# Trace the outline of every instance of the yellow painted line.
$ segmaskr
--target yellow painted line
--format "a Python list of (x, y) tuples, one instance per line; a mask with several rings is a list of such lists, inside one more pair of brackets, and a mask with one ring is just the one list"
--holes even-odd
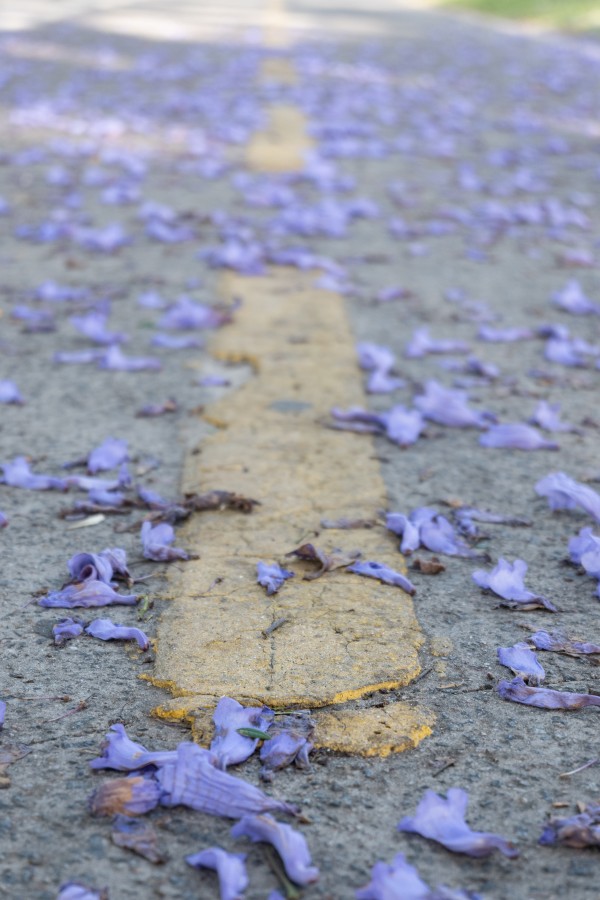
[[(302, 580), (311, 571), (307, 563), (291, 562), (284, 555), (309, 540), (323, 549), (361, 550), (363, 557), (403, 569), (404, 562), (389, 534), (382, 527), (357, 531), (321, 530), (321, 518), (369, 518), (387, 505), (386, 490), (370, 436), (336, 432), (323, 427), (332, 406), (364, 405), (365, 400), (343, 297), (314, 288), (316, 274), (275, 267), (264, 278), (223, 274), (219, 293), (243, 298), (234, 323), (216, 335), (210, 349), (220, 359), (251, 361), (253, 373), (245, 385), (210, 408), (206, 417), (216, 429), (186, 461), (183, 490), (189, 492), (221, 487), (259, 500), (261, 505), (249, 516), (207, 512), (188, 522), (179, 539), (200, 557), (170, 571), (170, 605), (160, 622), (154, 684), (169, 689), (174, 698), (154, 711), (161, 717), (189, 721), (195, 739), (205, 742), (211, 737), (211, 713), (220, 695), (275, 708), (308, 707), (317, 711), (317, 745), (344, 752), (383, 756), (413, 747), (432, 731), (433, 714), (408, 703), (391, 702), (383, 708), (356, 709), (351, 703), (378, 690), (404, 687), (420, 673), (418, 650), (423, 641), (411, 598), (399, 589), (337, 570), (317, 580)], [(254, 137), (245, 151), (247, 165), (258, 172), (294, 171), (302, 167), (309, 144), (303, 113), (292, 107), (271, 106), (267, 131)], [(280, 563), (298, 573), (270, 598), (255, 580), (258, 560)], [(285, 60), (277, 59), (263, 70), (263, 77), (279, 77), (287, 71)], [(264, 630), (280, 619), (285, 623), (265, 637)], [(272, 5), (279, 16), (281, 4)]]

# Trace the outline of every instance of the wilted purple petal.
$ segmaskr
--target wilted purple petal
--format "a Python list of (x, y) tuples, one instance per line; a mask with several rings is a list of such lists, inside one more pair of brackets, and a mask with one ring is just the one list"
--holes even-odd
[(102, 228), (98, 228), (80, 227), (76, 228), (73, 234), (74, 241), (87, 249), (101, 252), (110, 253), (131, 242), (131, 238), (126, 233), (120, 223), (112, 223)]
[(525, 588), (524, 579), (528, 567), (525, 561), (518, 559), (512, 564), (500, 557), (497, 564), (493, 571), (478, 570), (472, 573), (472, 578), (482, 589), (490, 590), (505, 600), (519, 605), (523, 608), (531, 608), (542, 607), (556, 613), (556, 607), (546, 598), (535, 594)]
[(161, 523), (153, 527), (149, 521), (142, 524), (141, 535), (144, 557), (153, 561), (166, 562), (173, 561), (178, 559), (187, 560), (190, 558), (186, 551), (180, 548), (176, 548), (169, 546), (175, 539), (174, 531), (171, 525), (167, 523)]
[(588, 526), (580, 530), (577, 536), (570, 538), (568, 544), (570, 561), (577, 565), (581, 565), (583, 555), (590, 552), (594, 552), (596, 548), (600, 549), (600, 537), (593, 535), (592, 528)]
[(417, 591), (415, 587), (406, 576), (394, 570), (383, 564), (373, 561), (359, 561), (348, 567), (346, 571), (363, 576), (374, 578), (386, 584), (399, 587), (412, 596)]
[[(360, 407), (351, 407), (350, 409), (344, 410), (337, 408), (333, 408), (331, 412), (332, 417), (339, 423), (348, 423), (346, 430), (357, 431), (371, 433), (384, 430), (384, 426), (380, 415), (366, 410)], [(340, 428), (343, 426), (335, 426)]]
[(215, 767), (213, 754), (191, 742), (183, 742), (178, 745), (176, 760), (161, 767), (156, 775), (162, 790), (161, 804), (165, 806), (184, 805), (208, 814), (238, 819), (244, 815), (271, 811), (297, 814), (294, 806), (267, 796), (259, 789), (247, 782)]
[(108, 437), (97, 447), (93, 449), (89, 455), (87, 464), (88, 472), (92, 474), (102, 471), (110, 470), (119, 466), (128, 459), (128, 444), (126, 440), (112, 438)]
[(586, 296), (578, 280), (572, 279), (559, 291), (552, 295), (552, 301), (554, 305), (570, 313), (577, 315), (600, 314), (600, 304), (595, 303)]
[(124, 493), (120, 492), (94, 489), (89, 491), (88, 499), (91, 504), (115, 508), (119, 507), (124, 505), (127, 499)]
[(404, 354), (407, 358), (421, 358), (429, 354), (462, 353), (468, 353), (470, 349), (469, 345), (463, 341), (443, 340), (435, 340), (431, 338), (428, 327), (422, 327), (415, 330), (411, 339), (405, 347)]
[(560, 408), (560, 404), (552, 404), (542, 400), (537, 406), (533, 414), (531, 421), (548, 431), (555, 432), (576, 432), (578, 429), (573, 425), (569, 423), (561, 421), (559, 416)]
[(65, 882), (60, 887), (56, 900), (108, 900), (108, 891), (105, 889), (97, 890), (86, 886), (77, 882)]
[[(421, 545), (419, 528), (408, 517), (403, 514), (397, 513), (388, 513), (386, 516), (386, 528), (403, 537), (400, 547), (401, 553), (408, 554), (418, 549)], [(433, 511), (434, 516), (436, 511)]]
[(159, 320), (160, 328), (185, 330), (192, 329), (215, 329), (233, 320), (231, 311), (216, 308), (195, 302), (186, 296), (182, 296), (175, 304), (171, 306)]
[(161, 799), (161, 788), (155, 779), (137, 775), (114, 779), (106, 782), (93, 792), (88, 801), (88, 805), (91, 813), (96, 816), (112, 816), (118, 814), (122, 814), (134, 816), (142, 815), (155, 808)]
[(148, 357), (126, 357), (118, 345), (111, 345), (106, 352), (100, 359), (98, 364), (99, 368), (107, 370), (122, 371), (160, 370), (163, 367), (159, 359)]
[(248, 275), (259, 275), (263, 273), (265, 268), (264, 258), (265, 252), (264, 248), (256, 242), (244, 242), (234, 238), (223, 241), (220, 246), (201, 251), (200, 255), (205, 258), (210, 266), (217, 268), (229, 268)]
[(531, 635), (529, 639), (539, 651), (540, 650), (565, 653), (569, 655), (590, 654), (600, 654), (600, 645), (588, 642), (582, 642), (571, 638), (559, 631), (554, 631), (550, 633), (543, 631), (538, 631)]
[(106, 548), (98, 555), (103, 559), (109, 562), (112, 567), (114, 576), (128, 582), (132, 580), (127, 564), (127, 558), (126, 551), (121, 548)]
[(590, 515), (598, 522), (600, 522), (600, 495), (591, 488), (574, 480), (562, 472), (556, 472), (548, 475), (535, 484), (535, 491), (540, 496), (547, 496), (551, 510), (581, 508)]
[(165, 499), (155, 491), (139, 486), (138, 489), (138, 496), (150, 509), (159, 510), (167, 510), (172, 504), (172, 502)]
[(504, 329), (496, 329), (489, 326), (482, 325), (479, 330), (477, 335), (479, 339), (488, 342), (495, 342), (504, 343), (517, 342), (530, 339), (535, 337), (535, 333), (532, 329), (519, 327)]
[(74, 316), (69, 319), (74, 328), (86, 337), (96, 343), (103, 345), (111, 345), (128, 341), (127, 336), (121, 333), (115, 332), (111, 332), (107, 330), (108, 317), (104, 314), (92, 311), (82, 316)]
[(420, 543), (434, 553), (469, 558), (473, 558), (481, 555), (468, 546), (457, 533), (449, 521), (443, 516), (436, 515), (420, 524)]
[(84, 491), (112, 491), (122, 486), (121, 479), (107, 479), (94, 476), (69, 476), (65, 481), (66, 487), (75, 487)]
[(357, 345), (360, 367), (371, 372), (367, 384), (367, 393), (387, 393), (404, 386), (405, 381), (390, 374), (395, 366), (395, 358), (393, 353), (389, 348), (372, 343), (364, 342)]
[(177, 412), (178, 410), (178, 405), (177, 401), (173, 399), (170, 399), (165, 402), (159, 403), (148, 404), (140, 408), (136, 413), (136, 417), (157, 417), (165, 414)]
[(563, 692), (545, 688), (527, 686), (521, 677), (516, 677), (510, 682), (503, 680), (498, 684), (497, 690), (502, 699), (540, 708), (547, 709), (553, 709), (577, 710), (590, 706), (600, 706), (600, 696), (570, 692)]
[(390, 864), (379, 861), (372, 868), (370, 883), (355, 893), (356, 900), (482, 900), (479, 895), (458, 889), (454, 890), (440, 886), (434, 890), (430, 889), (420, 877), (415, 867), (407, 863), (404, 854), (398, 853)]
[(22, 405), (24, 402), (23, 398), (17, 386), (13, 381), (7, 380), (0, 380), (0, 403), (7, 404)]
[(535, 654), (525, 642), (520, 642), (511, 647), (501, 647), (497, 648), (498, 660), (500, 664), (511, 669), (514, 674), (522, 678), (530, 684), (537, 686), (544, 680), (545, 673)]
[(146, 634), (138, 628), (125, 626), (114, 623), (109, 619), (95, 619), (86, 627), (85, 631), (93, 637), (100, 639), (104, 641), (111, 640), (135, 640), (142, 650), (147, 650), (150, 644), (149, 640)]
[(3, 528), (7, 527), (9, 523), (9, 521), (7, 517), (4, 513), (0, 511), (0, 529)]
[(414, 817), (403, 817), (397, 829), (404, 832), (417, 833), (426, 838), (437, 841), (452, 852), (463, 853), (476, 858), (487, 857), (496, 849), (509, 858), (516, 858), (520, 852), (501, 836), (491, 833), (473, 832), (465, 822), (465, 817), (468, 804), (468, 793), (461, 788), (449, 788), (446, 799), (428, 789), (419, 803)]
[(532, 525), (531, 521), (495, 513), (470, 507), (461, 507), (454, 510), (454, 515), (458, 528), (461, 533), (470, 537), (476, 537), (479, 533), (475, 522), (480, 522), (492, 524), (502, 524), (519, 527), (528, 527)]
[(590, 847), (600, 847), (600, 803), (587, 804), (579, 814), (568, 817), (552, 817), (546, 825), (538, 842), (543, 845), (559, 845), (579, 849)]
[(91, 580), (80, 583), (68, 585), (60, 591), (51, 592), (38, 600), (38, 604), (43, 607), (54, 608), (71, 608), (82, 607), (86, 608), (113, 605), (135, 605), (139, 599), (137, 595), (126, 595), (115, 592), (111, 586), (96, 580)]
[(275, 771), (282, 769), (294, 763), (299, 768), (309, 768), (309, 755), (313, 747), (311, 740), (315, 724), (313, 719), (305, 711), (282, 716), (278, 716), (270, 727), (269, 732), (271, 736), (270, 740), (264, 742), (260, 751), (260, 758), (262, 766), (260, 773), (262, 780), (271, 781)]
[(3, 728), (5, 720), (6, 710), (6, 702), (0, 700), (0, 730)]
[(451, 427), (470, 427), (485, 428), (489, 423), (489, 414), (472, 410), (467, 404), (468, 396), (465, 392), (445, 388), (435, 380), (429, 380), (425, 385), (425, 393), (414, 398), (414, 404), (422, 413), (425, 417), (439, 424)]
[(426, 426), (422, 414), (418, 410), (408, 409), (399, 403), (379, 415), (385, 429), (385, 434), (388, 439), (402, 447), (406, 447), (415, 443)]
[(229, 766), (237, 764), (244, 761), (250, 757), (256, 748), (258, 740), (238, 733), (238, 729), (252, 727), (264, 732), (268, 729), (273, 720), (273, 712), (266, 707), (245, 707), (233, 698), (221, 697), (212, 716), (215, 730), (210, 749), (218, 761), (219, 768), (225, 769)]
[(167, 349), (197, 349), (204, 347), (204, 342), (198, 338), (182, 335), (174, 335), (162, 333), (156, 333), (151, 341), (151, 345)]
[(560, 445), (546, 439), (534, 428), (524, 423), (517, 422), (493, 425), (479, 438), (479, 443), (486, 448), (496, 448), (526, 450), (526, 451), (543, 449), (550, 450), (558, 450)]
[(50, 476), (40, 475), (33, 474), (25, 457), (20, 456), (15, 458), (10, 462), (1, 465), (3, 472), (2, 482), (9, 486), (32, 490), (44, 490), (55, 489), (65, 491), (68, 485), (67, 480)]
[(245, 815), (231, 830), (231, 835), (235, 837), (246, 836), (254, 842), (266, 842), (273, 845), (281, 858), (286, 873), (291, 880), (297, 884), (305, 885), (317, 882), (319, 875), (319, 870), (313, 866), (307, 844), (304, 836), (289, 825), (277, 822), (270, 814), (262, 815)]
[(269, 564), (259, 561), (257, 564), (257, 582), (261, 585), (266, 588), (268, 596), (276, 593), (285, 581), (294, 576), (293, 572), (283, 569), (277, 564)]
[(79, 636), (83, 633), (83, 624), (68, 617), (61, 620), (52, 627), (55, 645), (60, 646), (70, 640)]
[(174, 763), (177, 757), (176, 751), (149, 751), (142, 745), (133, 741), (128, 737), (124, 726), (120, 723), (115, 723), (111, 727), (102, 746), (102, 755), (90, 761), (90, 769), (113, 769), (119, 771), (134, 771), (149, 765), (162, 766), (169, 762)]
[(235, 854), (229, 853), (218, 847), (210, 847), (196, 854), (190, 855), (185, 858), (188, 864), (197, 868), (207, 868), (215, 870), (218, 874), (220, 895), (221, 900), (243, 900), (242, 896), (249, 882), (245, 864), (246, 854)]
[(56, 352), (53, 358), (55, 362), (63, 364), (87, 364), (100, 361), (104, 356), (104, 351), (88, 349), (88, 350)]
[(110, 585), (113, 575), (113, 568), (109, 560), (100, 555), (82, 552), (75, 555), (68, 560), (67, 567), (71, 576), (74, 581), (81, 581), (96, 580)]
[(147, 291), (139, 295), (137, 301), (139, 306), (148, 309), (164, 309), (166, 302), (161, 296), (160, 294), (154, 291)]

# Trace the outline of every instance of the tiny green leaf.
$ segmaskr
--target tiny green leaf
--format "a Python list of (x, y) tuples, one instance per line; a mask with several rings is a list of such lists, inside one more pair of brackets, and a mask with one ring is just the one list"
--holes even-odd
[(263, 740), (270, 740), (271, 736), (267, 733), (257, 728), (251, 727), (243, 727), (236, 730), (241, 735), (249, 738)]

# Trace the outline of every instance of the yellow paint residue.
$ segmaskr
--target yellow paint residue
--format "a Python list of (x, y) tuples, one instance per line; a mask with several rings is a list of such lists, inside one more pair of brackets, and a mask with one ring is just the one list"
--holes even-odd
[(303, 170), (307, 154), (314, 145), (307, 132), (307, 122), (303, 113), (294, 106), (283, 104), (273, 104), (266, 109), (267, 121), (265, 130), (255, 133), (251, 138), (245, 150), (245, 160), (248, 167), (256, 172), (281, 173)]

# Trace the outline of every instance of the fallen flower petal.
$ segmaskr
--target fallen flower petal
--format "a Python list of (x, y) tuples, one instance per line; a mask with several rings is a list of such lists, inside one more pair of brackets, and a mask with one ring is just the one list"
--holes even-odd
[(96, 580), (110, 585), (113, 575), (113, 568), (110, 562), (107, 558), (100, 555), (82, 552), (75, 555), (69, 559), (67, 566), (72, 579), (77, 582), (92, 580)]
[(257, 582), (261, 585), (266, 588), (268, 596), (277, 592), (287, 579), (294, 577), (295, 573), (282, 568), (277, 564), (269, 564), (259, 561), (257, 564)]
[(297, 808), (287, 803), (269, 797), (257, 788), (245, 781), (215, 767), (213, 754), (193, 743), (183, 742), (178, 745), (176, 760), (161, 767), (156, 775), (162, 791), (161, 804), (165, 806), (183, 805), (209, 814), (231, 818), (239, 818), (245, 815), (273, 811), (296, 815)]
[(141, 532), (141, 537), (143, 548), (143, 554), (145, 558), (155, 561), (165, 562), (177, 560), (187, 560), (190, 558), (187, 552), (182, 549), (169, 546), (175, 540), (175, 535), (172, 526), (167, 523), (162, 523), (154, 527), (148, 522), (143, 522)]
[(182, 335), (174, 335), (162, 333), (156, 333), (151, 341), (151, 345), (167, 349), (198, 349), (204, 347), (204, 342), (198, 338)]
[(60, 887), (56, 900), (108, 900), (108, 889), (97, 890), (77, 882), (65, 882)]
[(423, 416), (418, 410), (409, 409), (399, 403), (379, 415), (385, 431), (385, 435), (389, 440), (403, 448), (413, 444), (418, 440), (425, 427)]
[(458, 536), (450, 522), (443, 515), (435, 515), (435, 517), (424, 521), (420, 525), (420, 543), (434, 553), (469, 558), (474, 558), (482, 555), (472, 549)]
[(540, 607), (547, 609), (552, 612), (557, 612), (556, 608), (549, 600), (526, 589), (523, 581), (528, 568), (525, 561), (518, 559), (512, 564), (500, 557), (493, 571), (478, 570), (472, 573), (472, 577), (478, 586), (485, 590), (489, 590), (505, 600), (518, 605), (523, 609), (530, 609)]
[(552, 301), (555, 306), (572, 314), (579, 315), (600, 314), (600, 304), (595, 303), (586, 296), (578, 280), (572, 279), (559, 291), (552, 295)]
[(111, 769), (128, 772), (143, 768), (150, 765), (159, 767), (168, 763), (175, 763), (177, 756), (176, 751), (148, 751), (144, 746), (133, 741), (128, 736), (124, 726), (120, 723), (115, 723), (111, 727), (102, 745), (102, 756), (92, 759), (89, 764), (91, 769)]
[(169, 399), (166, 402), (157, 404), (148, 404), (140, 408), (136, 413), (136, 417), (157, 417), (166, 414), (177, 412), (179, 408), (177, 401), (173, 399)]
[(538, 495), (547, 497), (549, 505), (552, 510), (581, 508), (590, 515), (598, 522), (600, 522), (600, 495), (591, 488), (574, 480), (563, 472), (554, 472), (537, 482), (534, 489)]
[(458, 889), (454, 890), (439, 885), (435, 890), (430, 889), (420, 877), (416, 868), (407, 863), (404, 854), (398, 853), (390, 864), (379, 861), (372, 868), (370, 883), (355, 893), (356, 900), (482, 900), (479, 895)]
[(99, 360), (98, 367), (105, 370), (124, 371), (161, 370), (162, 364), (157, 358), (143, 357), (127, 357), (122, 351), (118, 345), (112, 344)]
[(146, 778), (142, 776), (130, 776), (111, 780), (104, 783), (92, 793), (88, 801), (88, 806), (93, 816), (112, 816), (118, 814), (124, 814), (130, 816), (142, 815), (149, 811), (157, 806), (161, 797), (161, 789), (155, 778)]
[(553, 709), (577, 710), (587, 707), (596, 706), (600, 707), (600, 696), (570, 692), (562, 692), (546, 688), (530, 687), (520, 677), (516, 677), (510, 682), (503, 680), (498, 684), (497, 690), (502, 699), (544, 709)]
[(427, 327), (422, 327), (415, 330), (411, 339), (405, 348), (404, 355), (408, 358), (421, 358), (429, 354), (462, 353), (468, 353), (470, 349), (469, 345), (463, 341), (443, 340), (435, 340), (431, 338)]
[(270, 740), (263, 743), (260, 752), (261, 767), (260, 776), (265, 781), (271, 781), (274, 772), (282, 769), (294, 763), (297, 768), (310, 768), (309, 755), (314, 746), (310, 740), (314, 732), (315, 722), (307, 712), (299, 712), (283, 716), (278, 716), (269, 729)]
[(313, 866), (307, 844), (304, 836), (289, 825), (277, 822), (271, 815), (245, 815), (231, 830), (231, 835), (235, 837), (246, 836), (254, 842), (266, 842), (273, 845), (281, 858), (286, 873), (293, 882), (300, 885), (306, 885), (316, 882), (319, 876), (319, 870)]
[(428, 789), (419, 803), (414, 817), (403, 817), (398, 826), (399, 831), (414, 833), (438, 842), (452, 852), (463, 853), (473, 857), (480, 858), (488, 856), (496, 849), (509, 858), (516, 858), (520, 853), (514, 846), (501, 836), (493, 833), (473, 832), (464, 821), (468, 803), (468, 793), (461, 788), (449, 788), (446, 799)]
[(104, 352), (100, 350), (86, 349), (87, 350), (74, 351), (56, 352), (53, 358), (54, 362), (62, 364), (88, 364), (102, 360), (104, 356)]
[(0, 403), (7, 404), (22, 405), (24, 402), (23, 398), (16, 384), (9, 380), (0, 380)]
[(223, 769), (244, 761), (250, 757), (256, 748), (258, 741), (239, 733), (239, 729), (250, 728), (255, 728), (265, 732), (273, 721), (273, 712), (266, 707), (245, 707), (233, 698), (221, 697), (217, 704), (213, 717), (215, 732), (210, 746), (210, 750), (218, 761), (219, 767)]
[(113, 820), (111, 835), (111, 839), (116, 846), (131, 850), (154, 864), (160, 864), (166, 862), (166, 855), (158, 849), (158, 835), (153, 825), (148, 821), (132, 818), (118, 813)]
[(111, 586), (100, 581), (91, 579), (77, 584), (70, 584), (59, 591), (51, 592), (38, 600), (38, 604), (43, 607), (54, 608), (97, 607), (111, 605), (135, 605), (139, 599), (136, 594), (128, 595), (116, 593)]
[(9, 463), (2, 464), (3, 474), (2, 482), (12, 487), (16, 487), (31, 490), (48, 490), (55, 489), (64, 491), (67, 487), (67, 480), (50, 476), (40, 475), (36, 475), (31, 472), (28, 462), (25, 457), (16, 457)]
[(535, 332), (528, 328), (519, 328), (519, 327), (503, 329), (496, 329), (482, 324), (478, 332), (478, 339), (488, 342), (508, 343), (528, 340), (535, 337)]
[(546, 439), (534, 428), (524, 423), (510, 423), (491, 425), (487, 431), (479, 437), (479, 443), (486, 448), (496, 448), (526, 450), (558, 450), (560, 445)]
[(142, 650), (147, 650), (150, 644), (149, 640), (146, 634), (138, 628), (125, 626), (114, 623), (109, 619), (94, 619), (84, 631), (93, 637), (103, 640), (135, 640)]
[(433, 379), (425, 383), (425, 393), (414, 398), (414, 404), (425, 417), (439, 424), (451, 427), (469, 427), (484, 428), (489, 425), (490, 417), (489, 413), (475, 411), (467, 405), (468, 396), (465, 392), (446, 388)]
[(383, 564), (373, 561), (359, 561), (347, 567), (346, 571), (363, 576), (374, 578), (386, 584), (399, 587), (409, 594), (414, 595), (416, 588), (405, 575), (394, 570)]
[(242, 896), (249, 882), (245, 864), (246, 854), (235, 854), (229, 853), (218, 847), (210, 847), (196, 854), (190, 855), (185, 858), (189, 865), (199, 868), (207, 868), (215, 870), (218, 874), (220, 895), (221, 900), (243, 900)]
[(53, 626), (54, 641), (56, 646), (62, 646), (68, 641), (79, 636), (83, 633), (83, 624), (68, 617), (63, 619)]
[(87, 463), (88, 472), (91, 474), (115, 468), (128, 460), (128, 444), (126, 440), (118, 439), (112, 437), (108, 437), (97, 447), (90, 452)]
[(535, 410), (531, 421), (547, 431), (565, 433), (578, 431), (577, 427), (569, 423), (561, 421), (559, 416), (560, 404), (550, 404), (545, 401), (540, 401)]
[(531, 635), (529, 639), (534, 645), (539, 650), (558, 652), (576, 656), (580, 654), (600, 654), (600, 645), (592, 643), (575, 640), (571, 638), (559, 631), (548, 632), (541, 630)]
[(590, 847), (600, 847), (600, 803), (587, 804), (579, 814), (569, 817), (552, 817), (546, 825), (539, 840), (540, 845), (559, 845), (579, 849)]
[(70, 317), (70, 321), (74, 328), (87, 338), (98, 344), (105, 345), (114, 345), (128, 340), (127, 336), (121, 333), (107, 331), (108, 316), (102, 313), (92, 311), (86, 315)]
[(511, 669), (515, 675), (521, 677), (528, 683), (537, 686), (545, 679), (545, 672), (534, 653), (525, 642), (521, 642), (511, 647), (501, 647), (497, 648), (498, 661), (502, 665)]
[(352, 551), (348, 553), (335, 548), (330, 554), (327, 554), (319, 548), (310, 543), (305, 543), (295, 550), (285, 555), (288, 556), (295, 556), (299, 559), (317, 564), (319, 568), (317, 572), (304, 575), (304, 580), (313, 580), (320, 577), (327, 572), (350, 565), (361, 555), (359, 551)]

